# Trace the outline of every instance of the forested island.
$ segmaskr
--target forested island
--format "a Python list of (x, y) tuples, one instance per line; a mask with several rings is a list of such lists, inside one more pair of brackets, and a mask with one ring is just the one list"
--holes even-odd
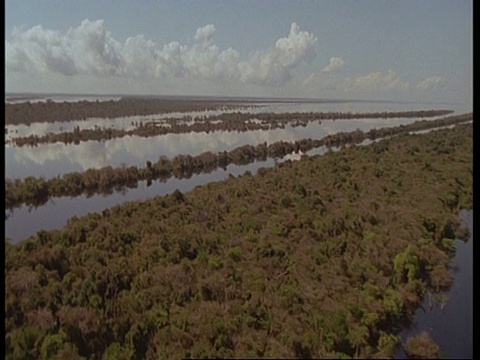
[(256, 146), (248, 145), (242, 146), (232, 150), (216, 153), (206, 152), (196, 156), (185, 154), (177, 155), (172, 160), (162, 155), (156, 162), (148, 161), (143, 169), (135, 166), (114, 168), (110, 166), (99, 169), (89, 169), (82, 173), (77, 172), (69, 173), (47, 180), (42, 178), (28, 177), (22, 180), (18, 179), (6, 179), (5, 186), (5, 199), (6, 209), (12, 209), (23, 204), (31, 206), (39, 206), (46, 203), (52, 197), (68, 196), (91, 195), (100, 193), (107, 194), (126, 188), (136, 188), (139, 181), (151, 182), (156, 180), (164, 181), (172, 177), (181, 178), (190, 178), (193, 174), (207, 173), (219, 168), (225, 169), (229, 164), (244, 165), (257, 161), (264, 161), (268, 158), (281, 158), (290, 153), (304, 153), (312, 149), (324, 146), (329, 148), (360, 143), (367, 139), (371, 140), (409, 132), (456, 124), (472, 120), (472, 113), (446, 117), (434, 120), (420, 120), (408, 125), (402, 125), (394, 127), (375, 129), (365, 132), (358, 130), (351, 132), (340, 132), (321, 139), (305, 139), (293, 142), (281, 141), (269, 144), (265, 143)]
[(8, 125), (30, 124), (36, 122), (53, 122), (62, 121), (83, 120), (87, 118), (112, 118), (139, 115), (146, 115), (161, 114), (175, 112), (198, 111), (214, 110), (230, 108), (238, 108), (239, 104), (235, 100), (223, 101), (180, 99), (154, 99), (144, 98), (124, 97), (119, 100), (101, 101), (89, 101), (85, 100), (74, 102), (56, 102), (51, 100), (35, 102), (5, 103), (5, 124)]
[(254, 114), (247, 112), (224, 113), (217, 115), (204, 115), (196, 117), (186, 116), (179, 118), (168, 118), (155, 121), (137, 121), (132, 123), (135, 127), (129, 130), (95, 126), (91, 129), (81, 129), (78, 125), (71, 131), (65, 131), (58, 133), (50, 133), (43, 135), (31, 135), (23, 137), (15, 137), (9, 140), (17, 146), (36, 146), (43, 143), (54, 143), (58, 142), (78, 144), (82, 141), (102, 141), (129, 136), (149, 137), (174, 133), (177, 134), (195, 132), (231, 131), (244, 132), (244, 131), (282, 129), (290, 123), (293, 127), (306, 126), (309, 122), (327, 120), (376, 119), (414, 118), (418, 117), (425, 118), (446, 115), (454, 112), (450, 110), (420, 110), (416, 111), (386, 112), (357, 113), (345, 112), (299, 112), (275, 114), (271, 113), (260, 113)]
[(338, 358), (361, 357), (383, 358), (392, 356), (399, 340), (397, 335), (400, 323), (409, 317), (428, 289), (433, 291), (448, 288), (452, 280), (448, 262), (455, 249), (454, 238), (462, 234), (457, 217), (459, 210), (473, 206), (473, 136), (471, 123), (418, 135), (403, 133), (367, 146), (353, 146), (321, 156), (303, 157), (297, 162), (284, 162), (273, 168), (202, 186), (184, 194), (177, 190), (171, 195), (126, 204), (80, 218), (73, 217), (63, 229), (41, 233), (14, 246), (5, 241), (5, 359), (143, 359), (203, 357), (240, 358)]

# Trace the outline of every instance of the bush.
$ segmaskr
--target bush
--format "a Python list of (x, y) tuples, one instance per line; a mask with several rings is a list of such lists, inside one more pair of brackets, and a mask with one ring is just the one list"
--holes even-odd
[(405, 346), (405, 350), (410, 357), (419, 358), (441, 358), (441, 353), (440, 348), (430, 336), (427, 332), (423, 331), (419, 336), (409, 338)]
[(230, 249), (228, 252), (228, 257), (232, 259), (233, 261), (237, 262), (241, 260), (243, 252), (242, 248), (238, 247), (240, 246), (235, 246), (235, 247)]

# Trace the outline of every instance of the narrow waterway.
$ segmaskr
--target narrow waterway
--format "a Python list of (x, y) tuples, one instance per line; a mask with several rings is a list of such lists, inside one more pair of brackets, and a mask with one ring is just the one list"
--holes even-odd
[(74, 216), (80, 217), (93, 212), (99, 213), (108, 208), (130, 201), (138, 201), (150, 199), (156, 196), (162, 196), (172, 193), (177, 189), (183, 192), (190, 191), (197, 186), (227, 179), (230, 175), (235, 176), (241, 175), (248, 171), (255, 174), (260, 167), (272, 167), (275, 162), (272, 158), (266, 161), (253, 163), (242, 166), (230, 165), (224, 170), (220, 168), (210, 173), (195, 175), (188, 179), (171, 178), (163, 182), (157, 180), (148, 186), (146, 181), (139, 182), (136, 188), (126, 189), (121, 192), (112, 191), (112, 194), (87, 196), (83, 195), (76, 197), (64, 197), (52, 198), (44, 205), (34, 208), (24, 205), (11, 211), (5, 221), (5, 236), (10, 238), (13, 244), (32, 236), (41, 230), (50, 230), (59, 229), (66, 225), (68, 220)]
[(432, 294), (426, 297), (422, 307), (415, 312), (415, 318), (411, 326), (400, 333), (401, 343), (395, 355), (395, 359), (406, 359), (407, 356), (403, 347), (409, 337), (417, 336), (425, 330), (440, 347), (445, 359), (473, 359), (473, 211), (462, 211), (459, 216), (462, 222), (470, 231), (470, 239), (466, 242), (456, 239), (456, 253), (452, 261), (452, 270), (455, 280), (449, 291), (437, 294)]

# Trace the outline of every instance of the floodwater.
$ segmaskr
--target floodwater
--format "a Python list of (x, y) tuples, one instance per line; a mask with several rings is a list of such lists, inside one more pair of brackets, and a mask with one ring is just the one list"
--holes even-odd
[[(193, 120), (207, 116), (236, 113), (249, 113), (253, 115), (261, 113), (328, 112), (356, 113), (361, 114), (371, 112), (382, 112), (387, 111), (391, 112), (417, 110), (428, 110), (449, 109), (457, 113), (461, 113), (466, 106), (453, 104), (421, 104), (373, 103), (344, 102), (346, 103), (325, 102), (325, 103), (250, 103), (239, 104), (235, 107), (227, 106), (216, 110), (177, 112), (166, 113), (155, 115), (120, 117), (107, 119), (103, 118), (90, 118), (82, 120), (46, 123), (33, 123), (29, 125), (5, 125), (6, 132), (5, 137), (6, 142), (18, 137), (34, 135), (42, 136), (50, 133), (54, 134), (73, 130), (77, 127), (81, 130), (88, 129), (105, 128), (129, 130), (135, 129), (140, 122), (144, 124), (155, 121), (161, 123), (166, 119), (181, 119), (188, 116), (192, 121), (183, 123), (192, 124)], [(170, 126), (167, 122), (162, 126)]]
[[(293, 141), (306, 138), (319, 139), (338, 132), (359, 130), (366, 131), (370, 129), (410, 124), (419, 118), (387, 119), (323, 120), (308, 123), (305, 127), (288, 125), (283, 129), (259, 130), (243, 132), (225, 131), (178, 134), (169, 134), (146, 138), (131, 136), (103, 141), (86, 141), (77, 145), (58, 143), (18, 147), (10, 145), (5, 145), (5, 177), (11, 179), (22, 179), (28, 176), (41, 177), (47, 179), (75, 171), (82, 172), (90, 168), (129, 166), (145, 167), (147, 161), (157, 162), (160, 156), (171, 158), (180, 154), (198, 155), (206, 151), (214, 152), (229, 151), (237, 147), (249, 144), (256, 145), (266, 142), (268, 144), (279, 141)], [(189, 179), (170, 179), (165, 182), (155, 182), (149, 187), (141, 181), (136, 188), (105, 195), (54, 198), (44, 205), (37, 208), (19, 207), (10, 212), (5, 222), (6, 234), (15, 243), (35, 234), (42, 229), (49, 230), (63, 227), (71, 216), (83, 216), (90, 212), (99, 212), (109, 207), (131, 200), (141, 200), (170, 193), (176, 189), (187, 191), (198, 185), (227, 178), (229, 174), (238, 175), (250, 170), (254, 174), (258, 168), (274, 166), (274, 159), (242, 166), (230, 165), (226, 171), (219, 169), (209, 174), (194, 175)], [(257, 103), (253, 109), (243, 104), (239, 104), (239, 111), (286, 112), (316, 111), (357, 112), (400, 111), (440, 109), (451, 109), (458, 113), (471, 112), (471, 107), (446, 104), (422, 104), (347, 102), (297, 103)], [(312, 149), (308, 154), (323, 154), (327, 149)], [(297, 160), (300, 154), (289, 154), (284, 159)], [(113, 120), (102, 119), (107, 123)]]
[(230, 165), (225, 170), (219, 169), (207, 174), (195, 175), (188, 179), (171, 178), (163, 182), (155, 181), (148, 187), (146, 181), (139, 182), (137, 187), (132, 189), (126, 189), (122, 192), (114, 192), (108, 195), (94, 195), (90, 197), (83, 195), (74, 198), (66, 197), (54, 198), (44, 205), (37, 208), (30, 208), (25, 205), (15, 209), (11, 212), (5, 222), (6, 236), (11, 238), (12, 243), (16, 243), (36, 234), (40, 230), (51, 230), (58, 229), (66, 225), (68, 219), (74, 216), (80, 217), (92, 212), (101, 212), (106, 209), (128, 201), (144, 200), (173, 193), (177, 189), (183, 192), (190, 191), (197, 186), (226, 179), (231, 175), (237, 176), (249, 171), (254, 175), (260, 167), (271, 167), (275, 164), (273, 159), (261, 162), (257, 162), (242, 166)]
[(243, 132), (231, 131), (224, 131), (177, 134), (168, 134), (145, 138), (137, 136), (127, 136), (106, 141), (86, 141), (79, 144), (48, 143), (39, 145), (35, 147), (27, 146), (18, 147), (9, 145), (5, 147), (6, 178), (20, 179), (30, 176), (50, 178), (76, 171), (82, 172), (90, 168), (129, 166), (145, 167), (146, 161), (157, 162), (161, 155), (171, 159), (180, 154), (195, 156), (207, 151), (215, 153), (222, 151), (229, 151), (237, 147), (249, 144), (256, 145), (266, 142), (270, 144), (281, 140), (289, 142), (307, 138), (319, 139), (332, 134), (343, 131), (352, 131), (359, 129), (366, 132), (373, 128), (389, 127), (409, 124), (419, 119), (408, 119), (381, 119), (325, 120), (318, 122), (310, 122), (305, 127), (288, 125), (283, 129), (261, 130), (255, 130)]
[[(265, 161), (258, 161), (245, 165), (237, 165), (231, 164), (224, 170), (220, 168), (208, 173), (195, 174), (187, 179), (178, 179), (174, 177), (161, 181), (155, 181), (148, 185), (146, 181), (140, 181), (132, 188), (125, 187), (120, 191), (112, 191), (107, 194), (97, 194), (89, 196), (83, 195), (75, 197), (67, 197), (51, 198), (47, 203), (37, 207), (23, 205), (10, 211), (6, 211), (6, 235), (15, 243), (34, 235), (41, 230), (49, 230), (58, 229), (66, 225), (68, 219), (74, 216), (80, 217), (91, 212), (100, 212), (110, 207), (129, 201), (143, 200), (172, 193), (177, 189), (183, 192), (191, 190), (197, 186), (226, 179), (231, 175), (236, 176), (249, 172), (254, 175), (262, 167), (268, 168), (287, 160), (298, 161), (304, 153), (286, 154), (283, 158), (277, 159), (269, 158)], [(304, 154), (309, 156), (322, 155), (330, 151), (339, 151), (341, 147), (329, 148), (323, 146), (309, 150)], [(365, 146), (385, 138), (378, 138), (374, 140), (366, 139), (355, 146)], [(435, 131), (442, 128), (434, 128), (429, 131)], [(26, 221), (29, 225), (25, 226)]]
[[(473, 359), (473, 211), (462, 211), (459, 216), (462, 222), (470, 231), (470, 239), (465, 243), (460, 240), (456, 240), (456, 254), (452, 261), (453, 268), (452, 272), (455, 278), (454, 282), (449, 291), (437, 294), (429, 294), (424, 301), (423, 305), (415, 313), (415, 319), (409, 328), (402, 331), (400, 335), (402, 344), (405, 344), (409, 337), (416, 336), (425, 330), (440, 347), (446, 359)], [(394, 356), (398, 359), (407, 359), (404, 349), (401, 345)]]

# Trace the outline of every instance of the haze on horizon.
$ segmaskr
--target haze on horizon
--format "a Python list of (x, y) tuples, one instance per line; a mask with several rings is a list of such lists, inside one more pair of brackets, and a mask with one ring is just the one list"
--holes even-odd
[(179, 1), (139, 2), (128, 0), (112, 2), (52, 0), (40, 3), (29, 0), (6, 0), (5, 65), (5, 89), (7, 93), (63, 93), (168, 95), (369, 99), (400, 101), (473, 102), (473, 16), (472, 1), (335, 1)]

